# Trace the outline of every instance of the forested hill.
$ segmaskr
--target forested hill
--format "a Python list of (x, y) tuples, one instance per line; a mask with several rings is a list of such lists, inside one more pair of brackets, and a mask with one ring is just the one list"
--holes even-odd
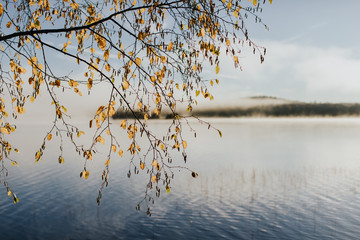
[(274, 117), (276, 117), (319, 116), (329, 117), (346, 116), (360, 116), (360, 104), (356, 103), (349, 103), (345, 104), (341, 103), (287, 103), (289, 104), (271, 105), (258, 106), (246, 107), (240, 107), (225, 109), (214, 109), (200, 110), (194, 113), (198, 116), (207, 117)]
[[(192, 114), (201, 117), (308, 117), (329, 117), (352, 116), (360, 116), (360, 103), (309, 103), (289, 100), (280, 98), (265, 96), (254, 96), (256, 97), (243, 98), (241, 99), (231, 107), (225, 107), (217, 106), (213, 107), (209, 106), (205, 108), (198, 107), (191, 113), (180, 112), (179, 114), (190, 115)], [(133, 118), (133, 114), (129, 112), (122, 112), (118, 111), (113, 118)], [(170, 119), (174, 117), (173, 114), (162, 113), (160, 116), (154, 114), (147, 116), (150, 118), (165, 118)], [(144, 113), (140, 112), (136, 112), (137, 117), (141, 119), (144, 117)]]

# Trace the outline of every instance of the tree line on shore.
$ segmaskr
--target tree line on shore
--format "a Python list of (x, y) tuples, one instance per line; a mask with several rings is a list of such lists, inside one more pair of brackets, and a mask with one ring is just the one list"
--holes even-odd
[[(191, 113), (200, 117), (286, 117), (317, 116), (331, 117), (344, 116), (360, 116), (360, 103), (288, 103), (289, 104), (255, 106), (246, 108), (244, 107), (221, 109), (223, 108), (219, 108), (200, 110)], [(116, 119), (131, 118), (132, 114), (127, 112), (117, 111), (113, 117)], [(174, 118), (174, 114), (165, 114), (160, 116), (156, 115), (149, 117), (151, 119), (157, 119), (161, 118), (170, 119)], [(143, 114), (142, 112), (135, 113), (141, 118)]]

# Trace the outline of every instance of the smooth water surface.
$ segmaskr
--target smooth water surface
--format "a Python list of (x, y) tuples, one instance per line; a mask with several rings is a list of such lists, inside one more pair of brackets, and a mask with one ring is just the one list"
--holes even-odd
[[(146, 216), (146, 210), (135, 211), (136, 204), (143, 198), (146, 182), (145, 175), (134, 175), (129, 179), (126, 175), (129, 168), (128, 155), (121, 159), (116, 157), (111, 162), (109, 186), (104, 190), (101, 205), (97, 206), (96, 199), (101, 180), (101, 174), (106, 156), (106, 150), (89, 164), (90, 178), (86, 180), (78, 178), (84, 163), (68, 144), (65, 148), (65, 165), (57, 164), (59, 150), (56, 142), (47, 144), (47, 150), (42, 163), (34, 164), (34, 154), (41, 143), (41, 139), (46, 132), (48, 126), (27, 124), (19, 126), (18, 132), (23, 134), (12, 137), (23, 151), (16, 156), (19, 160), (19, 167), (9, 167), (10, 173), (8, 181), (21, 201), (14, 206), (3, 187), (0, 196), (0, 239), (221, 239), (358, 239), (360, 234), (360, 119), (324, 119), (225, 119), (211, 120), (216, 127), (222, 130), (224, 137), (220, 139), (216, 131), (209, 130), (204, 126), (193, 122), (193, 127), (198, 130), (196, 138), (187, 130), (188, 152), (188, 167), (198, 172), (199, 177), (195, 179), (186, 171), (176, 172), (169, 195), (163, 188), (161, 196), (152, 207), (152, 217)], [(170, 122), (159, 120), (150, 123), (155, 132), (162, 132)], [(174, 162), (182, 162), (181, 154), (174, 155)], [(88, 123), (83, 124), (85, 130)]]

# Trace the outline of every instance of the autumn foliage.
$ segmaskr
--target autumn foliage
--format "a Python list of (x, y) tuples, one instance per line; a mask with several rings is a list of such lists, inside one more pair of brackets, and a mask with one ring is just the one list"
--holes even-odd
[[(103, 186), (107, 186), (109, 179), (108, 175), (112, 157), (123, 157), (124, 152), (130, 152), (129, 174), (142, 172), (149, 175), (144, 200), (139, 202), (147, 205), (153, 201), (152, 193), (159, 197), (161, 189), (170, 192), (170, 179), (174, 178), (173, 169), (180, 167), (196, 178), (198, 175), (183, 164), (173, 165), (170, 150), (175, 149), (181, 153), (185, 163), (187, 159), (186, 151), (187, 141), (182, 136), (182, 124), (188, 124), (188, 118), (197, 118), (190, 113), (196, 105), (199, 98), (214, 100), (210, 87), (220, 82), (217, 78), (203, 79), (202, 74), (203, 68), (212, 68), (215, 76), (221, 71), (219, 65), (220, 55), (227, 55), (236, 67), (240, 67), (240, 60), (241, 49), (245, 46), (253, 49), (262, 63), (266, 51), (251, 40), (245, 25), (248, 17), (264, 25), (257, 15), (263, 10), (259, 1), (213, 0), (115, 0), (93, 1), (64, 0), (60, 1), (42, 0), (5, 0), (0, 3), (0, 42), (1, 46), (0, 83), (1, 92), (0, 109), (1, 131), (0, 135), (2, 172), (0, 176), (14, 202), (18, 201), (6, 180), (8, 164), (18, 164), (8, 156), (17, 149), (5, 139), (17, 129), (11, 122), (25, 112), (27, 104), (35, 104), (41, 90), (47, 93), (52, 100), (54, 119), (53, 126), (44, 137), (44, 143), (35, 154), (35, 161), (40, 161), (46, 148), (46, 141), (50, 141), (55, 137), (67, 138), (84, 158), (84, 169), (79, 169), (80, 177), (86, 179), (92, 176), (86, 168), (87, 161), (91, 161), (96, 153), (96, 145), (109, 143), (109, 154), (104, 160), (104, 168), (98, 200), (100, 204)], [(73, 92), (80, 96), (106, 84), (111, 87), (107, 104), (96, 107), (93, 118), (89, 120), (89, 126), (96, 129), (92, 144), (86, 147), (79, 143), (78, 137), (86, 133), (72, 124), (67, 112), (67, 107), (59, 99), (59, 95)], [(169, 123), (168, 134), (164, 136), (156, 136), (148, 126), (148, 119), (153, 115), (159, 115), (165, 111), (172, 114), (173, 118)], [(73, 64), (77, 76), (53, 70), (57, 68), (50, 60), (53, 54), (61, 55)], [(134, 114), (135, 118), (122, 120), (114, 125), (110, 119), (118, 111), (127, 111)], [(125, 133), (120, 136), (113, 133), (113, 128), (120, 128)], [(140, 147), (139, 138), (147, 139), (148, 145)], [(126, 146), (121, 143), (124, 136), (132, 142)], [(58, 160), (60, 164), (64, 163), (63, 153), (60, 151)], [(179, 108), (185, 105), (187, 114), (180, 114)], [(142, 112), (141, 117), (134, 112)], [(209, 124), (199, 119), (200, 123)]]

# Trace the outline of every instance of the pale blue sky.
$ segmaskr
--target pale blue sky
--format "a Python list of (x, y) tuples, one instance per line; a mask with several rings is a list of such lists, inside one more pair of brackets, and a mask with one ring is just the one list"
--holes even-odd
[[(266, 95), (295, 100), (313, 102), (360, 102), (360, 33), (358, 25), (360, 21), (360, 1), (356, 0), (340, 1), (316, 1), (274, 0), (271, 5), (267, 2), (263, 8), (262, 19), (269, 27), (270, 31), (265, 30), (261, 24), (255, 24), (253, 18), (249, 18), (247, 24), (250, 36), (256, 43), (267, 48), (267, 52), (264, 63), (260, 65), (259, 56), (252, 54), (252, 49), (244, 47), (243, 56), (239, 59), (244, 71), (234, 70), (232, 59), (223, 57), (220, 66), (220, 73), (216, 76), (214, 67), (204, 69), (204, 74), (210, 77), (215, 77), (220, 80), (220, 84), (213, 87), (212, 93), (216, 99), (209, 104), (216, 106), (232, 103), (236, 104), (240, 98), (257, 95)], [(63, 104), (69, 108), (74, 101), (82, 109), (71, 111), (71, 115), (84, 115), (91, 116), (98, 105), (104, 104), (108, 101), (109, 88), (104, 86), (100, 88), (95, 88), (88, 97), (85, 90), (82, 99), (75, 94), (61, 97)], [(37, 115), (52, 109), (48, 101), (38, 99), (35, 105), (29, 104), (26, 111)], [(62, 70), (68, 69), (63, 57), (57, 56), (52, 60), (61, 63)], [(72, 72), (72, 77), (82, 77), (80, 73)], [(43, 106), (39, 109), (39, 104)]]
[(214, 93), (218, 101), (234, 100), (238, 98), (255, 95), (268, 95), (295, 100), (306, 101), (331, 102), (360, 102), (360, 33), (358, 24), (360, 24), (360, 1), (300, 1), (290, 0), (284, 1), (274, 0), (272, 5), (267, 3), (263, 8), (262, 19), (269, 27), (271, 31), (267, 31), (259, 24), (254, 24), (254, 20), (249, 18), (248, 23), (249, 35), (256, 43), (267, 48), (267, 53), (264, 64), (260, 64), (259, 57), (251, 54), (244, 54), (241, 60), (243, 71), (235, 71), (228, 60), (223, 62), (220, 73), (218, 77), (222, 80), (220, 86), (216, 88)]

